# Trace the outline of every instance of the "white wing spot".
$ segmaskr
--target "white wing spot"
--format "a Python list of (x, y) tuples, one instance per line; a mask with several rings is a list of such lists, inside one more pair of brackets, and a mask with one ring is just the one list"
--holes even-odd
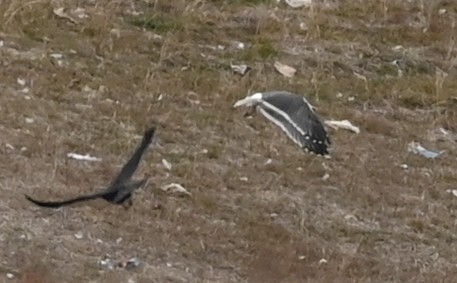
[(308, 140), (311, 138), (309, 136), (305, 136), (305, 139)]
[(314, 140), (311, 142), (315, 143), (318, 141)]
[(318, 141), (319, 145), (320, 144), (324, 143), (322, 141)]

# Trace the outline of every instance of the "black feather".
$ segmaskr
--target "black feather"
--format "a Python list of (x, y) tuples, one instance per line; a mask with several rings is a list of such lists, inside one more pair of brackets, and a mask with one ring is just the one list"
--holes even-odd
[(80, 196), (72, 199), (60, 201), (39, 201), (25, 194), (26, 199), (39, 206), (52, 208), (56, 208), (79, 202), (100, 198), (102, 198), (107, 201), (114, 204), (121, 204), (130, 199), (134, 191), (144, 185), (146, 181), (146, 179), (134, 182), (129, 182), (131, 178), (137, 169), (140, 161), (146, 150), (152, 141), (156, 128), (152, 127), (145, 132), (141, 143), (137, 148), (132, 156), (122, 168), (116, 177), (112, 182), (110, 186), (103, 191), (92, 194)]

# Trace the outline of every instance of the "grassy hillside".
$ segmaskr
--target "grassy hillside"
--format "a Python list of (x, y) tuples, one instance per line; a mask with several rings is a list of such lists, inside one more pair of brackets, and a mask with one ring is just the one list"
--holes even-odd
[[(0, 275), (5, 282), (440, 282), (452, 282), (456, 277), (457, 231), (455, 227), (457, 199), (449, 190), (457, 189), (456, 140), (449, 137), (457, 131), (457, 5), (454, 1), (350, 0), (315, 0), (312, 6), (293, 9), (283, 2), (260, 0), (179, 0), (133, 1), (6, 0), (0, 2), (0, 228)], [(325, 159), (304, 153), (277, 128), (259, 115), (247, 120), (241, 110), (231, 108), (235, 101), (253, 92), (277, 89), (286, 90), (306, 95), (324, 119), (347, 119), (362, 129), (359, 135), (346, 131), (329, 129), (333, 142), (332, 159)], [(134, 196), (134, 206), (127, 210), (99, 200), (57, 210), (38, 209), (24, 199), (24, 192), (40, 199), (60, 199), (98, 190), (108, 183), (141, 139), (142, 132), (152, 124), (157, 125), (156, 138), (137, 174), (152, 177), (148, 186)], [(106, 269), (98, 263), (106, 255), (117, 261), (137, 256), (142, 263), (137, 269)], [(447, 151), (441, 158), (432, 160), (407, 152), (407, 144), (416, 140), (429, 149)], [(68, 151), (100, 157), (103, 162), (83, 162), (66, 158)], [(164, 192), (161, 188), (172, 183), (179, 183), (191, 193), (191, 197)], [(274, 67), (276, 60), (298, 70), (292, 78), (283, 77)], [(230, 64), (246, 64), (252, 68), (244, 77), (232, 72)], [(168, 170), (161, 159), (173, 165)], [(452, 133), (445, 136), (440, 127)]]

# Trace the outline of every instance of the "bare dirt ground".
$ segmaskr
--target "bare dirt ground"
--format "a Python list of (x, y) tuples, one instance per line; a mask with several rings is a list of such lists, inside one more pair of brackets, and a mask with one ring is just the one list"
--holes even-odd
[[(206, 0), (134, 1), (5, 0), (0, 2), (0, 216), (0, 275), (3, 282), (440, 282), (457, 282), (457, 199), (449, 190), (457, 189), (456, 138), (442, 135), (440, 128), (457, 133), (457, 5), (455, 1), (348, 0), (338, 1), (315, 1), (314, 6), (294, 9), (276, 1), (247, 0), (229, 1)], [(329, 129), (333, 143), (332, 160), (303, 153), (280, 130), (258, 114), (254, 119), (243, 118), (243, 111), (231, 109), (234, 102), (252, 92), (279, 89), (305, 94), (325, 119), (347, 119), (361, 128), (361, 134)], [(156, 137), (137, 174), (152, 177), (149, 185), (134, 196), (134, 206), (129, 210), (97, 200), (57, 210), (41, 209), (24, 200), (24, 192), (40, 199), (60, 199), (100, 189), (109, 182), (140, 140), (143, 131), (153, 123), (158, 126)], [(137, 256), (142, 264), (134, 270), (108, 269), (98, 263), (106, 255), (117, 261)], [(432, 160), (407, 152), (407, 144), (414, 140), (431, 149), (447, 151), (442, 157)], [(285, 78), (274, 69), (275, 60), (298, 69), (294, 78)], [(160, 188), (171, 183), (179, 183), (193, 195), (187, 196), (164, 192)], [(82, 162), (65, 157), (69, 151), (103, 158), (102, 162)], [(232, 72), (230, 64), (247, 64), (253, 69), (243, 77)], [(163, 158), (172, 165), (171, 171), (162, 164)]]

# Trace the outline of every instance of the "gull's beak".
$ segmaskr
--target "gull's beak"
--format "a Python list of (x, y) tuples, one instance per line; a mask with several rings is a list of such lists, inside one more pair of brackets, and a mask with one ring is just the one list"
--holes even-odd
[(240, 100), (235, 103), (233, 107), (235, 108), (241, 106), (249, 106), (253, 101), (251, 97), (247, 97), (245, 98)]
[(246, 99), (243, 99), (238, 101), (234, 104), (233, 108), (234, 107), (235, 108), (241, 106), (242, 106), (246, 103)]

